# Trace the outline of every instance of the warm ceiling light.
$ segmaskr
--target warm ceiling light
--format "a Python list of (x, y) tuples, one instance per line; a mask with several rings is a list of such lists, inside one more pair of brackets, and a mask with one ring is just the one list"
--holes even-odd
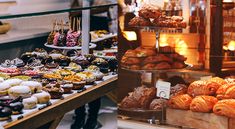
[(228, 50), (233, 51), (235, 50), (235, 41), (233, 40), (229, 42), (228, 46)]
[(225, 3), (233, 2), (233, 0), (223, 0), (224, 4)]
[(135, 32), (133, 31), (123, 31), (123, 36), (129, 41), (133, 41), (137, 40), (137, 36)]
[(234, 7), (234, 1), (232, 0), (223, 0), (223, 9), (228, 10), (235, 8)]

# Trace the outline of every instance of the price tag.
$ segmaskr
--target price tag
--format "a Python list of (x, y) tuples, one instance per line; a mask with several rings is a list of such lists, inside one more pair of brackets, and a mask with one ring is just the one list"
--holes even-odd
[(202, 80), (206, 80), (204, 81), (211, 79), (213, 77), (211, 76), (204, 76), (199, 78)]
[(157, 81), (156, 85), (157, 89), (157, 97), (166, 98), (164, 99), (169, 99), (170, 97), (170, 93), (171, 83), (163, 81)]

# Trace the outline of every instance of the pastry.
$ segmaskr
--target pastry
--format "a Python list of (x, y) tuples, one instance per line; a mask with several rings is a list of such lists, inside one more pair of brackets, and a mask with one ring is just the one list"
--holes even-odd
[(146, 19), (142, 17), (135, 17), (129, 21), (128, 25), (131, 26), (152, 26), (152, 24), (150, 20), (148, 19)]
[(0, 106), (0, 121), (4, 121), (10, 119), (11, 118), (12, 112), (11, 108), (4, 106)]
[(27, 76), (39, 76), (39, 72), (35, 70), (26, 70), (22, 72), (24, 73), (23, 74)]
[(219, 100), (224, 99), (235, 99), (235, 83), (229, 83), (227, 84), (222, 85), (216, 92), (217, 96), (217, 97)]
[(156, 96), (156, 88), (152, 87), (153, 88), (148, 88), (143, 86), (141, 87), (136, 88), (132, 94), (133, 97), (137, 100), (138, 100), (140, 107), (144, 109), (148, 109), (150, 104), (152, 101)]
[(156, 56), (150, 56), (144, 59), (146, 60), (142, 61), (145, 63), (143, 64), (151, 63), (166, 62), (167, 62), (171, 63), (172, 61), (172, 59), (168, 57), (163, 54), (160, 54)]
[(214, 82), (215, 82), (221, 85), (227, 84), (227, 82), (223, 79), (218, 77), (214, 77), (208, 80)]
[(100, 69), (98, 66), (94, 65), (90, 65), (86, 70), (87, 71), (93, 72), (97, 72), (101, 70)]
[(71, 61), (69, 57), (65, 56), (61, 56), (57, 59), (55, 59), (55, 63), (59, 64), (61, 66), (69, 66), (69, 64)]
[(63, 67), (66, 69), (71, 71), (78, 72), (82, 71), (82, 67), (79, 65), (75, 63), (71, 62), (68, 67)]
[(73, 62), (79, 65), (84, 69), (88, 67), (90, 64), (90, 63), (86, 58), (85, 56), (80, 56), (76, 57), (74, 60), (73, 58)]
[(1, 84), (0, 82), (0, 96), (4, 96), (8, 94), (8, 89), (12, 86), (8, 83), (6, 83), (2, 82)]
[(22, 111), (24, 107), (23, 103), (21, 102), (13, 102), (9, 104), (9, 106), (12, 110), (12, 114), (16, 115), (22, 113)]
[(49, 84), (44, 87), (43, 86), (43, 90), (49, 93), (51, 97), (51, 99), (60, 99), (62, 97), (64, 90), (59, 86), (61, 85), (57, 83), (55, 84)]
[(73, 88), (71, 89), (75, 90), (78, 90), (84, 87), (86, 83), (85, 79), (86, 79), (85, 75), (81, 76), (73, 75), (68, 76), (64, 77), (64, 80), (68, 82), (71, 82), (73, 84)]
[(235, 100), (233, 99), (228, 99), (226, 100), (221, 100), (216, 103), (213, 108), (213, 112), (218, 115), (221, 115), (233, 118), (235, 118)]
[(4, 78), (2, 77), (0, 77), (0, 83), (4, 81)]
[(206, 81), (198, 80), (200, 81), (195, 81), (189, 85), (187, 93), (192, 96), (194, 97), (200, 95), (215, 95), (215, 94), (217, 90), (221, 85), (220, 85), (217, 83), (210, 81)]
[(144, 65), (141, 69), (146, 70), (153, 70), (154, 69), (156, 65), (154, 64), (150, 64), (152, 63)]
[(95, 60), (97, 58), (92, 54), (86, 54), (88, 55), (84, 55), (89, 62), (91, 62)]
[(42, 84), (38, 82), (34, 81), (25, 81), (20, 84), (20, 85), (24, 86), (28, 86), (30, 88), (32, 93), (35, 93), (43, 91), (42, 90)]
[(27, 66), (31, 68), (38, 68), (43, 67), (41, 60), (39, 59), (34, 58), (30, 58), (28, 62)]
[(180, 69), (185, 67), (186, 65), (182, 62), (174, 62), (173, 61), (172, 68), (176, 69)]
[(125, 53), (125, 57), (137, 57), (137, 51), (133, 50), (127, 50)]
[(81, 77), (81, 78), (85, 79), (87, 85), (93, 84), (96, 80), (96, 78), (92, 72), (79, 72), (81, 73), (77, 73), (76, 75)]
[(168, 100), (167, 104), (170, 108), (179, 109), (186, 110), (190, 109), (190, 104), (192, 101), (191, 95), (190, 97), (188, 94), (184, 94), (182, 95), (177, 95), (172, 97)]
[(51, 32), (48, 36), (47, 40), (47, 44), (52, 45), (53, 43), (54, 37), (56, 33), (55, 31), (51, 31)]
[(72, 75), (75, 73), (69, 70), (61, 69), (59, 70), (58, 70), (55, 72), (61, 75), (61, 76), (65, 76)]
[(154, 99), (150, 104), (150, 109), (153, 110), (161, 110), (164, 108), (164, 104), (165, 106), (167, 101), (163, 99)]
[(142, 68), (138, 65), (131, 65), (130, 68), (132, 70), (140, 70)]
[(111, 72), (113, 72), (117, 71), (118, 67), (118, 62), (117, 58), (110, 58), (112, 59), (108, 59), (109, 68)]
[(43, 59), (44, 57), (48, 57), (48, 54), (46, 50), (42, 48), (37, 48), (31, 53), (34, 54), (38, 57), (36, 58)]
[(125, 64), (130, 65), (136, 65), (141, 63), (141, 60), (138, 58), (127, 58), (125, 62)]
[(34, 57), (38, 56), (30, 52), (28, 52), (23, 54), (22, 54), (20, 58), (21, 60), (22, 58), (22, 60), (26, 65), (28, 63), (31, 58), (36, 58)]
[[(187, 60), (187, 58), (182, 55), (178, 54), (179, 53), (176, 53), (168, 55), (174, 60), (176, 61), (183, 62)], [(174, 50), (170, 50), (168, 51), (172, 51)], [(166, 47), (164, 48), (166, 49)], [(163, 47), (162, 49), (164, 49)], [(166, 51), (168, 50), (164, 50)], [(171, 48), (170, 47), (170, 49), (171, 49)]]
[(178, 84), (176, 85), (172, 87), (171, 87), (170, 92), (171, 98), (173, 96), (185, 94), (187, 93), (187, 86), (183, 84)]
[(171, 69), (171, 65), (169, 63), (165, 62), (161, 62), (161, 63), (156, 64), (154, 68), (155, 69), (160, 70), (167, 69)]
[(133, 97), (131, 96), (126, 96), (121, 102), (119, 107), (122, 108), (126, 108), (130, 109), (134, 108), (137, 109), (135, 108), (140, 108), (139, 102)]
[(64, 91), (64, 95), (65, 94), (71, 93), (73, 88), (73, 84), (71, 83), (64, 83), (66, 84), (62, 84), (61, 87)]
[(104, 75), (102, 72), (98, 71), (94, 72), (91, 73), (95, 76), (96, 80), (97, 81), (101, 81), (103, 79)]
[(56, 73), (47, 73), (49, 74), (45, 74), (44, 73), (43, 78), (50, 79), (56, 79), (54, 80), (58, 79), (62, 79), (62, 76), (60, 74)]
[(16, 59), (11, 60), (11, 65), (13, 65), (17, 67), (22, 67), (26, 64), (23, 62), (24, 61), (18, 58), (14, 58)]
[(77, 45), (78, 45), (78, 37), (82, 34), (80, 33), (82, 32), (78, 31), (69, 30), (67, 33), (66, 41), (67, 40), (66, 42), (66, 46), (69, 47), (73, 47)]
[(36, 97), (39, 104), (44, 104), (48, 103), (51, 97), (49, 93), (47, 92), (40, 92), (42, 93), (37, 93), (32, 96), (35, 97)]
[(52, 63), (46, 63), (45, 66), (46, 68), (53, 69), (58, 68), (59, 64), (54, 62), (50, 62)]
[(20, 79), (7, 79), (9, 80), (5, 80), (4, 83), (7, 83), (11, 86), (21, 85), (19, 84), (22, 83), (24, 81)]
[(4, 73), (10, 76), (16, 76), (22, 73), (21, 72), (18, 68), (0, 68), (0, 72)]
[(211, 112), (214, 106), (218, 101), (217, 98), (216, 98), (212, 96), (199, 96), (195, 97), (192, 101), (190, 105), (190, 110), (196, 112)]
[(24, 106), (24, 109), (33, 109), (37, 107), (37, 98), (32, 96), (33, 97), (23, 99), (23, 102), (22, 102)]
[(140, 16), (147, 19), (151, 18), (155, 19), (160, 17), (162, 14), (160, 9), (161, 8), (154, 5), (148, 4), (144, 4), (146, 5), (143, 5), (139, 11), (138, 10), (139, 16)]
[(16, 86), (12, 87), (8, 89), (8, 93), (9, 97), (14, 99), (21, 96), (21, 97), (26, 98), (31, 96), (31, 89), (27, 86)]

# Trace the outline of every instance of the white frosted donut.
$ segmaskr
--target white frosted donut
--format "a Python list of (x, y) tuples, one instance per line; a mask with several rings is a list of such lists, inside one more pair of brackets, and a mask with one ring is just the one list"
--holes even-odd
[(0, 77), (0, 82), (3, 82), (4, 80), (4, 78)]
[(32, 93), (35, 93), (43, 91), (42, 90), (42, 84), (38, 82), (34, 81), (25, 81), (23, 82), (19, 85), (26, 86), (27, 86), (31, 89)]
[(0, 96), (2, 96), (7, 95), (9, 87), (10, 88), (11, 87), (10, 84), (6, 83), (2, 83), (4, 82), (0, 83)]
[(10, 98), (14, 98), (13, 99), (18, 97), (21, 96), (24, 98), (30, 97), (31, 95), (31, 89), (27, 86), (16, 86), (12, 87), (8, 89), (8, 94)]
[(23, 102), (22, 102), (24, 106), (24, 109), (32, 109), (37, 107), (37, 102), (38, 104), (37, 99), (37, 98), (32, 96), (32, 97), (24, 99), (23, 98)]
[(37, 93), (32, 96), (35, 97), (36, 97), (38, 101), (39, 104), (44, 104), (48, 102), (49, 102), (49, 101), (51, 97), (49, 93), (47, 92), (40, 92), (42, 93)]
[(9, 79), (5, 81), (4, 82), (4, 83), (8, 83), (12, 86), (16, 86), (20, 84), (20, 83), (24, 81), (20, 79)]

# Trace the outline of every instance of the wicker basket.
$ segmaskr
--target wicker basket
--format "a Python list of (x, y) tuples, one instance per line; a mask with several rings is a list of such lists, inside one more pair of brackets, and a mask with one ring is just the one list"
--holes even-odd
[(10, 23), (3, 23), (3, 25), (0, 25), (0, 34), (6, 34), (11, 28), (11, 27)]

